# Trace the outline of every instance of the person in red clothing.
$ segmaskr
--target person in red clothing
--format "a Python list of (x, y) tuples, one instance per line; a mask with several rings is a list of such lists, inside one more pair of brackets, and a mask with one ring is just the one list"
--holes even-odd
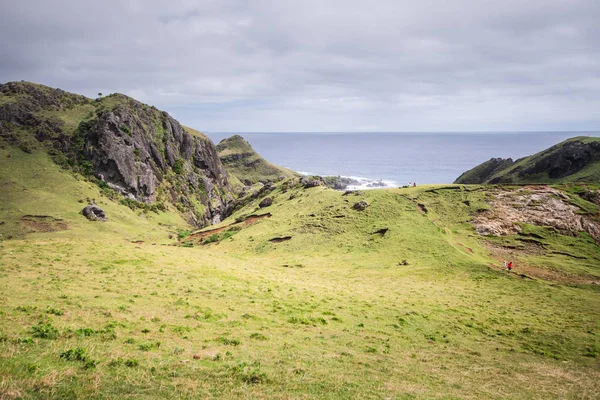
[(511, 271), (513, 267), (513, 263), (511, 262), (509, 262), (507, 266), (509, 272), (510, 271)]

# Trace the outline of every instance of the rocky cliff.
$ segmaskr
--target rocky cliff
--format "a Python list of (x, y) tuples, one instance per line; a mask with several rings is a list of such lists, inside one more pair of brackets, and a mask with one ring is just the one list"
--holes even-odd
[(575, 137), (558, 144), (534, 155), (520, 159), (514, 162), (510, 159), (493, 158), (462, 174), (455, 182), (463, 184), (504, 183), (524, 184), (529, 183), (554, 183), (577, 182), (600, 183), (600, 138), (588, 137)]
[(218, 221), (226, 213), (227, 205), (235, 197), (225, 169), (212, 142), (205, 136), (181, 125), (167, 113), (120, 94), (115, 94), (94, 100), (60, 90), (25, 82), (12, 82), (0, 85), (0, 140), (20, 147), (25, 153), (45, 148), (58, 163), (85, 175), (109, 191), (118, 193), (135, 206), (136, 202), (164, 207), (173, 206), (192, 224), (202, 226)]

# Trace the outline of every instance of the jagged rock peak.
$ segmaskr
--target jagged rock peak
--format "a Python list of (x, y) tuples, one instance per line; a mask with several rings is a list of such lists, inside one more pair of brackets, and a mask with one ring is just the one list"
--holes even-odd
[[(191, 222), (200, 226), (206, 225), (222, 217), (228, 203), (233, 200), (234, 192), (214, 145), (205, 135), (183, 126), (167, 113), (142, 103), (122, 94), (114, 94), (93, 100), (85, 97), (45, 86), (26, 82), (12, 82), (0, 85), (0, 138), (29, 150), (33, 139), (51, 150), (54, 157), (84, 173), (97, 178), (110, 188), (134, 200), (149, 204), (170, 202)], [(25, 130), (29, 134), (25, 135), (19, 133)]]

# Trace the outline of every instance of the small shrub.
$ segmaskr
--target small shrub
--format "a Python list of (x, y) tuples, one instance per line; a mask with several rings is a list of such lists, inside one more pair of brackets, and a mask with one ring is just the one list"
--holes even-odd
[(75, 332), (77, 335), (87, 337), (95, 335), (97, 333), (94, 329), (88, 328), (81, 328), (76, 330), (75, 331)]
[(288, 322), (294, 324), (311, 325), (310, 321), (308, 319), (304, 318), (297, 317), (293, 316), (295, 317), (290, 317), (288, 320)]
[(26, 312), (24, 313), (29, 313), (34, 311), (38, 308), (34, 306), (17, 306), (16, 309), (17, 311)]
[(250, 336), (251, 339), (263, 341), (265, 341), (269, 339), (264, 335), (260, 333), (252, 333)]
[(125, 125), (121, 125), (123, 126), (120, 126), (120, 130), (125, 133), (129, 135), (130, 137), (131, 135), (131, 131), (129, 127)]
[(227, 231), (223, 233), (221, 240), (224, 240), (229, 238), (233, 236), (236, 233), (233, 231)]
[(172, 327), (173, 332), (180, 334), (186, 333), (191, 331), (191, 328), (187, 326), (183, 326), (176, 325)]
[(64, 359), (68, 361), (88, 361), (87, 349), (80, 347), (76, 347), (78, 348), (70, 349), (65, 351), (60, 354), (60, 358)]
[(590, 346), (586, 347), (585, 352), (582, 354), (587, 357), (596, 358), (600, 356), (600, 345), (593, 344)]
[(59, 334), (58, 330), (49, 322), (43, 323), (45, 322), (41, 322), (31, 328), (30, 331), (34, 337), (46, 339), (56, 339)]
[(33, 373), (38, 370), (39, 367), (36, 364), (28, 363), (24, 365), (25, 369), (30, 373)]
[(266, 373), (262, 372), (260, 368), (260, 362), (254, 362), (250, 364), (245, 362), (241, 362), (236, 366), (232, 368), (234, 375), (238, 376), (243, 382), (251, 384), (258, 384), (267, 382), (267, 377)]
[(177, 233), (178, 239), (183, 239), (191, 235), (191, 232), (187, 230), (182, 230)]
[(19, 338), (17, 339), (17, 343), (22, 344), (32, 344), (34, 343), (33, 339), (28, 337), (23, 337), (25, 338)]
[(178, 174), (182, 174), (183, 172), (185, 160), (181, 158), (178, 158), (175, 162), (172, 168), (175, 173)]
[(237, 346), (241, 344), (241, 341), (237, 339), (230, 339), (222, 336), (218, 338), (217, 337), (216, 341), (225, 345)]
[(108, 365), (111, 367), (115, 367), (124, 365), (125, 366), (130, 367), (130, 368), (139, 366), (139, 363), (137, 359), (124, 359), (119, 357), (118, 359), (111, 360)]
[(161, 344), (159, 341), (152, 343), (148, 343), (140, 344), (138, 347), (139, 350), (144, 351), (149, 351), (155, 348), (159, 348)]
[(65, 314), (62, 310), (54, 308), (48, 308), (46, 311), (47, 314), (50, 314), (58, 316), (62, 316)]
[(203, 242), (203, 244), (208, 244), (210, 243), (219, 241), (219, 234), (215, 233), (215, 234), (208, 236)]
[(139, 363), (137, 359), (127, 359), (129, 360), (125, 360), (124, 365), (131, 368), (139, 366)]

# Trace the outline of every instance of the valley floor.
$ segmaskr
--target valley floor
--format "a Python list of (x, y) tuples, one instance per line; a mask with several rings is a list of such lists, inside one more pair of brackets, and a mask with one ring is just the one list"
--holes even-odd
[[(450, 265), (440, 270), (380, 264), (376, 258), (307, 256), (288, 258), (286, 268), (279, 259), (236, 257), (202, 249), (187, 249), (162, 245), (46, 239), (6, 242), (2, 245), (1, 274), (2, 339), (0, 364), (1, 398), (216, 398), (594, 398), (599, 394), (598, 341), (598, 293), (580, 288), (558, 286), (476, 268), (460, 268)], [(82, 359), (64, 357), (70, 349), (82, 349)]]

